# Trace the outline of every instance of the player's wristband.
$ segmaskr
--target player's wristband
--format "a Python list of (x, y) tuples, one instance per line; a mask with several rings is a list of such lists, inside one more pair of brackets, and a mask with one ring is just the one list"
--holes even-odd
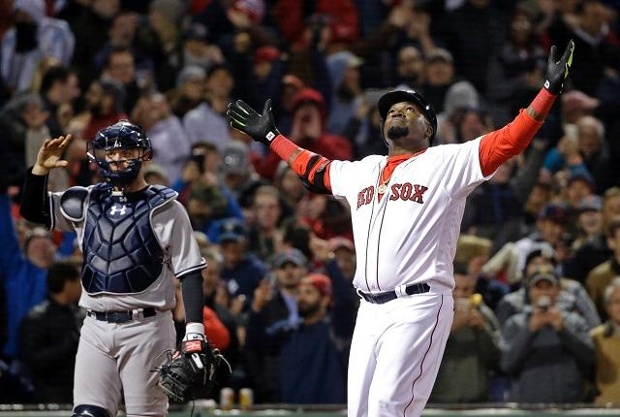
[(206, 339), (204, 333), (204, 327), (203, 323), (195, 323), (191, 322), (186, 324), (186, 333), (183, 339), (184, 340), (200, 339), (198, 338)]

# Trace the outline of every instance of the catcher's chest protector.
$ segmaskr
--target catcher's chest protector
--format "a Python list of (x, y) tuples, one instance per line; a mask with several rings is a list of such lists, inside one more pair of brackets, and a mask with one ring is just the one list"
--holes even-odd
[(82, 274), (82, 283), (88, 294), (95, 294), (103, 292), (124, 294), (139, 293), (149, 287), (160, 276), (163, 266), (163, 251), (152, 229), (150, 222), (150, 212), (177, 196), (173, 190), (163, 187), (152, 186), (140, 192), (132, 194), (130, 199), (110, 195), (109, 190), (95, 187), (91, 193), (91, 199), (86, 214), (83, 245), (85, 259)]

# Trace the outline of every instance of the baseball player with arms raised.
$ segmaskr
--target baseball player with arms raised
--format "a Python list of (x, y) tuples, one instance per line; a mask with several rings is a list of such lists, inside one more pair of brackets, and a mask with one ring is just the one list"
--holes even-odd
[(45, 188), (49, 171), (68, 164), (61, 158), (71, 139), (71, 135), (45, 140), (24, 186), (21, 213), (28, 220), (44, 224), (50, 229), (75, 230), (84, 256), (81, 278), (83, 288), (80, 305), (87, 310), (76, 357), (73, 417), (112, 417), (124, 401), (127, 416), (163, 416), (167, 413), (168, 393), (158, 387), (159, 375), (156, 371), (168, 359), (164, 352), (174, 349), (175, 333), (171, 310), (175, 305), (174, 277), (180, 278), (186, 314), (186, 333), (178, 357), (201, 355), (210, 348), (205, 338), (202, 319), (203, 295), (201, 270), (207, 266), (199, 252), (186, 211), (176, 199), (176, 192), (163, 186), (149, 186), (144, 179), (142, 164), (153, 156), (150, 141), (140, 127), (124, 120), (100, 130), (88, 145), (87, 153), (91, 161), (96, 163), (105, 181), (88, 187), (72, 187), (60, 193), (48, 193)]
[(277, 131), (268, 99), (261, 116), (242, 101), (230, 104), (227, 112), (231, 126), (267, 145), (292, 167), (311, 190), (346, 198), (351, 207), (358, 267), (353, 282), (361, 299), (351, 348), (348, 378), (348, 415), (357, 417), (420, 416), (435, 382), (453, 318), (453, 300), (451, 292), (454, 285), (452, 263), (467, 195), (478, 185), (490, 178), (500, 165), (526, 148), (541, 125), (561, 90), (571, 64), (574, 47), (572, 40), (561, 57), (557, 57), (555, 45), (550, 52), (544, 86), (526, 110), (522, 110), (509, 125), (467, 143), (430, 147), (437, 128), (436, 116), (428, 101), (415, 91), (390, 91), (378, 100), (385, 141), (389, 148), (388, 156), (369, 156), (357, 162), (332, 161), (297, 146)]

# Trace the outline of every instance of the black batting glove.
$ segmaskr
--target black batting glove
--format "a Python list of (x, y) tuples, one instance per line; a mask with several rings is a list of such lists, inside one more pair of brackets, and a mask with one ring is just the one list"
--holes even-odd
[(269, 98), (265, 103), (262, 115), (258, 113), (251, 107), (241, 100), (228, 104), (227, 115), (230, 122), (230, 126), (251, 137), (256, 141), (263, 143), (268, 146), (274, 138), (280, 134), (275, 124), (271, 106), (271, 101)]
[(559, 60), (557, 57), (557, 49), (555, 45), (552, 46), (549, 54), (546, 75), (546, 79), (543, 87), (548, 90), (551, 94), (556, 95), (561, 94), (564, 84), (564, 82), (568, 75), (573, 59), (573, 54), (575, 46), (573, 40), (570, 40), (564, 52)]

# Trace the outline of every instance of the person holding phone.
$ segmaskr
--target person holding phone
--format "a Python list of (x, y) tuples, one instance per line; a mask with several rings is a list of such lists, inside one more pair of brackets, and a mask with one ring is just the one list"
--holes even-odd
[(552, 269), (545, 265), (533, 273), (526, 283), (530, 302), (522, 311), (510, 317), (502, 327), (503, 340), (502, 345), (501, 369), (511, 378), (509, 401), (524, 403), (573, 403), (585, 401), (583, 384), (587, 372), (594, 362), (594, 353), (593, 344), (589, 336), (590, 327), (584, 317), (573, 311), (564, 311), (556, 302), (560, 289), (560, 279)]

